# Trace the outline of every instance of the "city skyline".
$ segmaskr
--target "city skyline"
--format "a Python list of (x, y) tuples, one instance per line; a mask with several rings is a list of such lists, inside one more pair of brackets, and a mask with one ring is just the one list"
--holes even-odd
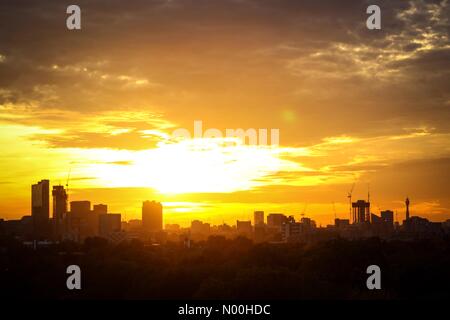
[[(67, 214), (76, 211), (91, 211), (92, 200), (69, 200), (68, 189), (68, 184), (64, 186), (60, 184), (51, 185), (49, 179), (43, 179), (35, 184), (31, 184), (31, 210), (29, 215), (37, 222), (52, 220), (54, 224), (59, 225), (65, 219)], [(352, 201), (353, 187), (347, 196), (349, 203), (349, 214), (346, 218), (344, 214), (338, 215), (335, 208), (335, 203), (333, 203), (334, 218), (333, 220), (334, 224), (338, 220), (348, 220), (349, 223), (356, 224), (366, 221), (372, 221), (371, 216), (376, 214), (372, 209), (370, 199), (370, 193), (368, 192), (366, 200), (360, 199)], [(165, 221), (163, 218), (163, 203), (153, 200), (143, 200), (141, 208), (140, 217), (145, 229), (156, 231), (165, 229), (165, 225), (181, 225), (172, 221)], [(388, 212), (391, 216), (392, 224), (404, 222), (417, 215), (411, 214), (410, 207), (411, 200), (407, 196), (404, 202), (404, 214), (398, 216), (398, 212), (388, 208), (383, 210), (378, 207), (381, 217)], [(297, 214), (286, 214), (283, 212), (268, 212), (260, 208), (252, 212), (252, 219), (242, 220), (245, 221), (253, 221), (253, 225), (265, 224), (265, 214), (269, 215), (283, 215), (286, 219), (288, 216), (295, 219)], [(101, 203), (93, 204), (93, 212), (97, 212), (101, 214), (111, 214), (108, 210), (108, 205)], [(306, 202), (303, 211), (297, 210), (298, 215), (302, 219), (307, 217), (306, 213), (307, 203)], [(121, 218), (120, 221), (125, 222), (132, 220), (136, 220), (136, 217), (127, 218), (120, 213)], [(191, 223), (199, 218), (194, 216), (189, 223)], [(50, 195), (52, 198), (52, 206), (50, 206)], [(238, 225), (240, 219), (234, 218)], [(226, 224), (225, 220), (222, 220), (222, 224)]]
[(399, 221), (397, 213), (391, 210), (382, 210), (379, 215), (371, 211), (370, 193), (367, 194), (367, 200), (352, 201), (353, 189), (348, 193), (349, 205), (349, 216), (345, 218), (339, 217), (335, 211), (334, 223), (323, 226), (306, 215), (306, 205), (298, 219), (293, 215), (287, 215), (282, 212), (268, 212), (257, 210), (253, 212), (253, 219), (242, 220), (236, 219), (234, 224), (223, 221), (217, 226), (193, 217), (188, 227), (165, 221), (162, 203), (152, 200), (142, 201), (141, 219), (123, 219), (121, 213), (114, 213), (110, 211), (107, 204), (102, 203), (92, 204), (90, 200), (69, 201), (69, 196), (64, 186), (54, 185), (51, 192), (53, 200), (53, 213), (50, 218), (50, 180), (44, 179), (31, 186), (31, 215), (25, 216), (18, 220), (8, 220), (0, 219), (0, 234), (22, 240), (24, 245), (31, 244), (35, 249), (39, 246), (69, 242), (85, 243), (99, 237), (113, 243), (124, 243), (131, 240), (139, 240), (145, 243), (158, 245), (165, 244), (169, 241), (182, 242), (186, 248), (191, 248), (191, 241), (207, 240), (215, 236), (234, 239), (242, 236), (256, 243), (285, 243), (294, 242), (315, 243), (335, 239), (365, 239), (373, 237), (385, 240), (412, 240), (433, 238), (440, 239), (446, 236), (450, 230), (450, 218), (444, 221), (434, 222), (411, 213), (409, 209), (411, 201), (408, 196), (404, 201), (405, 209), (405, 220)]
[[(16, 218), (21, 218), (24, 216), (39, 216), (38, 220), (47, 219), (62, 220), (64, 215), (69, 212), (72, 204), (87, 203), (94, 203), (94, 211), (96, 206), (103, 206), (107, 207), (108, 205), (89, 199), (69, 199), (67, 186), (59, 184), (52, 185), (49, 179), (43, 179), (32, 186), (31, 201), (31, 209), (29, 213)], [(369, 206), (365, 208), (363, 213), (356, 213), (355, 208), (358, 208), (360, 202), (370, 204), (370, 195), (368, 192), (367, 197), (367, 202), (363, 199), (359, 199), (354, 202), (351, 201), (350, 193), (347, 197), (350, 201), (345, 205), (349, 206), (350, 213), (337, 213), (335, 203), (332, 203), (333, 217), (329, 224), (333, 223), (337, 219), (347, 219), (353, 222), (363, 221), (365, 216), (375, 213), (379, 214), (386, 210), (394, 212), (394, 221), (400, 223), (401, 221), (409, 219), (410, 213), (409, 209), (410, 201), (409, 197), (407, 197), (400, 212), (387, 208), (382, 209), (377, 207), (378, 213)], [(299, 219), (304, 217), (307, 211), (308, 203), (304, 203), (303, 210), (297, 208), (293, 213), (280, 211), (269, 211), (263, 208), (257, 208), (251, 212), (245, 213), (247, 219), (240, 220), (251, 220), (256, 224), (260, 221), (264, 222), (264, 213), (275, 213), (279, 212), (287, 216), (291, 216)], [(141, 200), (141, 210), (139, 213), (127, 218), (126, 214), (121, 213), (122, 217), (121, 221), (128, 221), (143, 217), (143, 212), (153, 211), (155, 205), (164, 206), (164, 202), (160, 202), (153, 200)], [(189, 215), (190, 220), (183, 224), (171, 219), (152, 223), (157, 225), (160, 224), (162, 230), (165, 224), (177, 224), (182, 226), (188, 225), (194, 220), (200, 219), (202, 216)], [(228, 217), (227, 221), (223, 219), (215, 224), (226, 223), (233, 221), (240, 221), (239, 215), (234, 217)], [(50, 206), (50, 197), (52, 197), (53, 206)], [(447, 220), (445, 215), (444, 215), (441, 221)], [(258, 219), (255, 215), (261, 215)], [(209, 219), (205, 222), (210, 222)], [(162, 206), (160, 209), (162, 213)]]
[[(253, 211), (284, 212), (299, 219), (303, 211), (319, 224), (326, 225), (334, 220), (335, 213), (343, 219), (348, 215), (348, 194), (354, 184), (353, 199), (366, 199), (370, 188), (372, 211), (394, 210), (403, 221), (405, 197), (411, 198), (410, 212), (436, 222), (450, 218), (450, 125), (448, 1), (378, 1), (382, 14), (382, 29), (370, 30), (366, 27), (367, 5), (365, 1), (215, 1), (137, 1), (132, 4), (96, 0), (81, 4), (82, 27), (79, 31), (66, 28), (66, 4), (51, 0), (18, 2), (7, 0), (0, 4), (0, 100), (0, 218), (15, 219), (30, 213), (29, 184), (45, 177), (56, 184), (69, 185), (69, 200), (91, 199), (93, 203), (107, 203), (112, 212), (120, 212), (127, 220), (139, 217), (142, 200), (155, 199), (163, 203), (167, 221), (186, 225), (195, 218), (215, 224), (225, 221), (248, 220)], [(228, 129), (279, 131), (279, 145), (273, 146), (240, 144), (228, 145), (227, 138), (175, 140), (171, 133), (184, 128), (194, 136), (196, 121), (202, 121), (204, 132), (211, 128), (223, 134)]]

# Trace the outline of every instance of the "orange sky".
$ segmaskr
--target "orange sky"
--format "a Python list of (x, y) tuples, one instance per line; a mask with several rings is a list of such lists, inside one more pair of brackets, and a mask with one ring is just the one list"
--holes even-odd
[[(53, 184), (65, 183), (70, 170), (70, 200), (90, 200), (94, 203), (108, 203), (111, 212), (121, 212), (125, 219), (139, 218), (142, 201), (148, 199), (164, 202), (165, 222), (185, 224), (197, 218), (214, 224), (252, 218), (252, 211), (281, 212), (299, 217), (303, 211), (323, 225), (333, 222), (333, 202), (339, 218), (348, 218), (347, 193), (355, 181), (354, 199), (366, 199), (369, 183), (373, 213), (386, 209), (397, 210), (399, 220), (404, 219), (404, 198), (410, 196), (413, 214), (419, 214), (434, 220), (450, 219), (450, 120), (450, 82), (449, 5), (447, 1), (380, 1), (383, 22), (381, 31), (365, 29), (365, 1), (204, 1), (99, 1), (79, 2), (82, 12), (82, 31), (68, 31), (65, 27), (65, 7), (56, 1), (32, 1), (26, 6), (7, 0), (0, 4), (0, 201), (0, 217), (10, 219), (30, 213), (30, 185), (46, 177)], [(236, 144), (221, 138), (185, 140), (174, 139), (171, 135), (175, 129), (184, 128), (192, 132), (195, 120), (202, 120), (204, 129), (215, 128), (224, 133), (226, 129), (280, 129), (280, 145), (273, 147)]]

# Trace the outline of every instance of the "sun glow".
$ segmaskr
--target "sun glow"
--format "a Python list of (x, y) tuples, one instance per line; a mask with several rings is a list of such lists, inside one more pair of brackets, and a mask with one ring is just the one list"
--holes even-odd
[(166, 194), (177, 193), (208, 192), (231, 192), (241, 190), (247, 190), (258, 185), (258, 179), (266, 175), (278, 172), (280, 165), (277, 148), (269, 146), (251, 146), (240, 143), (238, 139), (228, 138), (202, 138), (184, 140), (174, 143), (160, 143), (157, 148), (136, 152), (107, 150), (97, 151), (91, 154), (101, 158), (93, 162), (89, 161), (85, 167), (80, 169), (86, 174), (95, 178), (96, 182), (102, 186), (119, 187), (149, 187)]

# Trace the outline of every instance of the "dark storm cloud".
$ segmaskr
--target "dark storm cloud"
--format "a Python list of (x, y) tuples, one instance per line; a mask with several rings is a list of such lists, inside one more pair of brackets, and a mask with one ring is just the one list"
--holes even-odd
[[(363, 119), (369, 112), (375, 121), (403, 118), (406, 123), (411, 120), (433, 123), (438, 127), (448, 128), (448, 105), (450, 98), (448, 91), (449, 31), (449, 5), (443, 1), (376, 1), (382, 10), (382, 31), (368, 31), (365, 26), (367, 1), (228, 0), (77, 1), (82, 9), (82, 31), (72, 32), (65, 29), (66, 3), (59, 1), (3, 1), (0, 5), (0, 54), (5, 57), (0, 64), (0, 102), (27, 103), (42, 108), (76, 109), (89, 111), (149, 107), (157, 109), (175, 118), (180, 118), (181, 111), (189, 106), (192, 116), (207, 116), (204, 106), (200, 106), (202, 97), (217, 101), (213, 107), (217, 116), (224, 111), (240, 112), (243, 119), (263, 107), (266, 113), (275, 112), (278, 104), (301, 105), (300, 113), (315, 126), (314, 112), (321, 109), (324, 120), (335, 121), (335, 128), (325, 128), (323, 134), (332, 135), (345, 125), (338, 117), (337, 102), (351, 108), (354, 119)], [(264, 102), (274, 107), (262, 106), (251, 91), (265, 92)], [(369, 128), (356, 125), (351, 130), (361, 131)], [(313, 128), (306, 127), (305, 131), (313, 135)], [(319, 86), (327, 87), (324, 91), (316, 90)]]

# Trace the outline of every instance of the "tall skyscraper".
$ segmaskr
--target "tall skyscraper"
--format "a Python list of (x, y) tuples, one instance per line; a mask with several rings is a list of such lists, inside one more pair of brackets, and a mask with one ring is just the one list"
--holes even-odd
[(106, 237), (115, 232), (120, 232), (121, 230), (121, 214), (100, 214), (99, 217), (99, 235), (103, 237)]
[(284, 214), (278, 213), (269, 213), (267, 217), (267, 225), (270, 227), (274, 227), (281, 228), (282, 224), (288, 222), (288, 216), (287, 218)]
[(386, 211), (381, 211), (381, 218), (389, 227), (393, 227), (394, 225), (394, 212), (390, 210), (384, 210)]
[(70, 201), (70, 211), (67, 215), (67, 234), (68, 238), (77, 241), (83, 241), (86, 237), (95, 235), (95, 230), (89, 226), (89, 218), (91, 211), (91, 205), (90, 201)]
[(108, 213), (108, 209), (107, 205), (103, 204), (97, 204), (93, 206), (93, 210), (92, 211), (88, 216), (88, 224), (90, 231), (88, 232), (92, 235), (96, 235), (102, 232), (101, 230), (100, 221), (100, 216), (103, 215), (107, 215)]
[(61, 238), (63, 236), (64, 228), (64, 221), (66, 216), (67, 210), (67, 201), (68, 199), (66, 191), (62, 185), (53, 186), (52, 192), (53, 200), (53, 216), (54, 232), (57, 239)]
[(40, 238), (48, 236), (49, 230), (49, 180), (41, 180), (36, 184), (32, 185), (32, 213), (34, 236)]
[(152, 201), (144, 201), (142, 208), (142, 220), (143, 228), (144, 232), (156, 232), (162, 230), (163, 222), (162, 204), (158, 202)]
[(106, 214), (108, 213), (108, 209), (107, 205), (103, 204), (97, 204), (93, 206), (93, 212), (100, 214)]
[(254, 226), (264, 224), (264, 211), (254, 211)]

